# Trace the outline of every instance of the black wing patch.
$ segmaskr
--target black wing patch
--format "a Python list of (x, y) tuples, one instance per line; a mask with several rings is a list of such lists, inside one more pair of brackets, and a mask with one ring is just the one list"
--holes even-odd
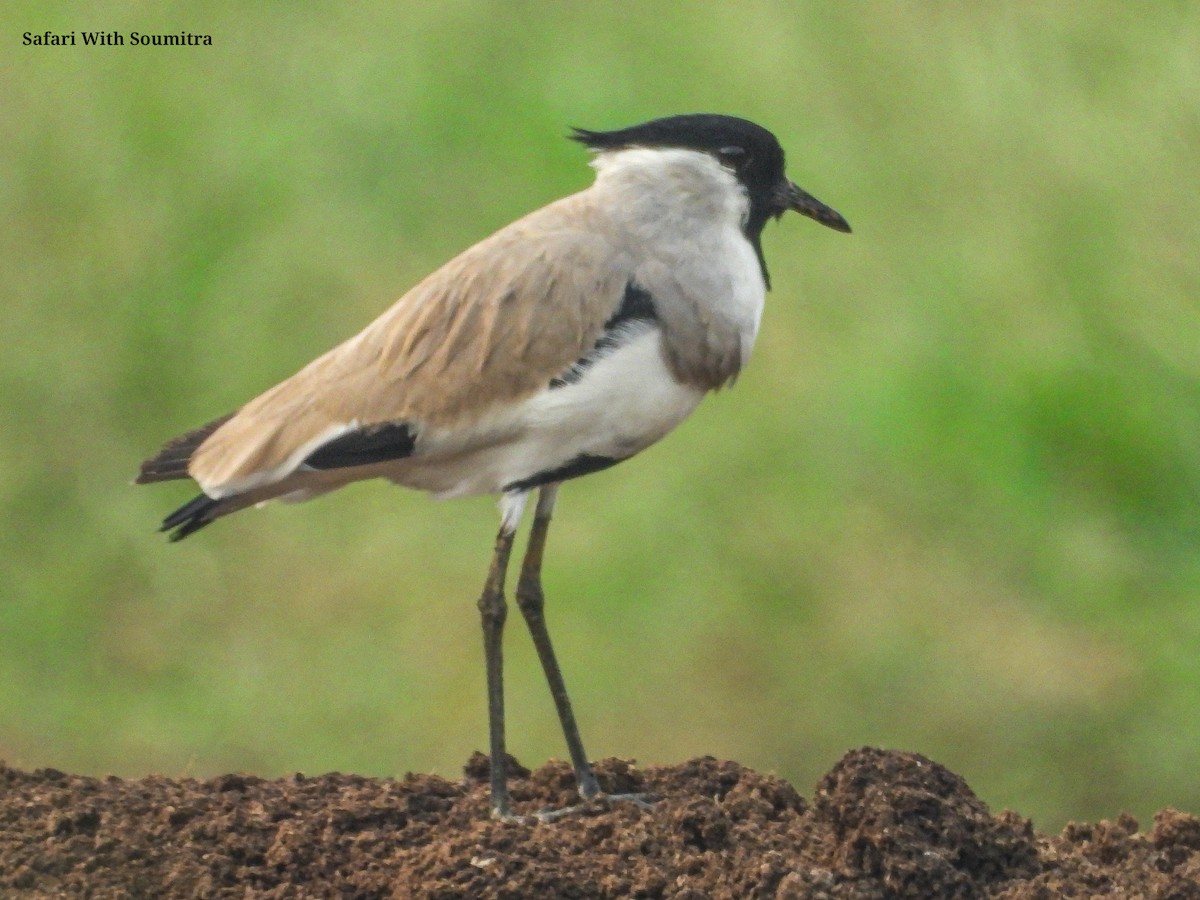
[(308, 456), (301, 464), (313, 469), (330, 469), (360, 466), (408, 457), (414, 450), (415, 434), (408, 424), (399, 422), (368, 426), (342, 435), (324, 444)]
[(552, 379), (549, 384), (550, 389), (560, 388), (580, 381), (588, 369), (595, 361), (619, 346), (621, 336), (617, 332), (619, 326), (638, 321), (657, 321), (657, 316), (651, 295), (646, 291), (631, 282), (627, 285), (620, 308), (604, 323), (604, 332), (596, 342), (590, 352), (573, 363), (566, 371)]
[(535, 474), (529, 477), (512, 482), (504, 486), (503, 491), (508, 492), (527, 491), (546, 484), (563, 481), (606, 469), (626, 459), (584, 454), (580, 454), (561, 466)]

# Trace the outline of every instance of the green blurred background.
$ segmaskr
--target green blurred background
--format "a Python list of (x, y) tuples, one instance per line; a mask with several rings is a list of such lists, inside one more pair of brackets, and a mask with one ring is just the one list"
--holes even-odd
[[(569, 125), (608, 129), (675, 112), (724, 111), (765, 123), (787, 147), (791, 177), (853, 222), (850, 238), (792, 216), (767, 232), (774, 285), (753, 365), (662, 444), (620, 468), (570, 484), (561, 496), (546, 569), (550, 619), (590, 753), (660, 764), (708, 753), (791, 778), (804, 793), (847, 747), (869, 744), (917, 750), (962, 773), (986, 802), (1033, 816), (1039, 828), (1171, 805), (1200, 813), (1200, 265), (1200, 17), (1191, 3), (988, 4), (863, 2), (461, 3), (5, 3), (0, 10), (0, 179), (3, 352), (0, 361), (0, 756), (13, 765), (101, 773), (456, 772), (487, 739), (476, 606), (497, 521), (488, 497), (442, 504), (380, 484), (360, 485), (307, 505), (246, 512), (174, 547), (153, 532), (160, 517), (191, 496), (191, 486), (130, 487), (138, 463), (169, 437), (233, 408), (356, 331), (429, 270), (515, 217), (591, 182), (584, 151), (563, 139)], [(507, 639), (510, 747), (528, 765), (564, 753), (551, 701), (518, 616)], [(25, 47), (22, 31), (208, 32), (213, 47)]]

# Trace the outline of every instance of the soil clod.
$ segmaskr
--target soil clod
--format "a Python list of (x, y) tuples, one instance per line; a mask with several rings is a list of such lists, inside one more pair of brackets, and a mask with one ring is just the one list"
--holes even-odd
[[(864, 748), (848, 753), (821, 779), (810, 802), (786, 782), (713, 757), (646, 769), (616, 758), (597, 763), (596, 771), (605, 792), (655, 795), (655, 804), (609, 803), (546, 823), (496, 822), (489, 817), (487, 758), (474, 754), (459, 781), (411, 774), (397, 780), (337, 774), (269, 780), (237, 773), (206, 780), (155, 776), (134, 780), (73, 776), (49, 769), (27, 773), (0, 765), (0, 897), (311, 898), (666, 898), (686, 900), (729, 898), (1030, 898), (1095, 897), (1200, 898), (1200, 819), (1170, 809), (1158, 813), (1148, 834), (1129, 815), (1096, 824), (1071, 824), (1058, 836), (1037, 835), (1029, 821), (1013, 813), (992, 814), (958, 775), (917, 754)], [(510, 791), (521, 814), (578, 803), (570, 766), (555, 761), (530, 772), (511, 761)]]

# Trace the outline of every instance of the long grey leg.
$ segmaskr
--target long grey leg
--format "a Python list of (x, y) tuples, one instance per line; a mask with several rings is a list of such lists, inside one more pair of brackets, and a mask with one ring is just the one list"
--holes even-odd
[(541, 487), (526, 552), (523, 560), (516, 593), (518, 605), (524, 617), (543, 668), (558, 714), (576, 777), (579, 793), (585, 799), (590, 799), (600, 794), (600, 788), (585, 752), (563, 678), (552, 645), (543, 613), (544, 597), (541, 582), (541, 568), (545, 543), (559, 484), (551, 484)]
[(506, 495), (502, 500), (503, 516), (486, 582), (478, 603), (482, 621), (486, 669), (490, 751), (490, 782), (492, 817), (506, 819), (513, 818), (507, 786), (507, 760), (505, 740), (502, 635), (507, 612), (504, 590), (505, 576), (514, 538), (527, 495)]

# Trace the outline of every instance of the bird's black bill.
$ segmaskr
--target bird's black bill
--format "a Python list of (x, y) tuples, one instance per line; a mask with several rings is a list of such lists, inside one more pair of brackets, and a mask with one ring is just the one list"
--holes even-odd
[(797, 212), (835, 230), (846, 233), (851, 233), (851, 227), (843, 216), (793, 183), (788, 182), (786, 190), (786, 208)]

